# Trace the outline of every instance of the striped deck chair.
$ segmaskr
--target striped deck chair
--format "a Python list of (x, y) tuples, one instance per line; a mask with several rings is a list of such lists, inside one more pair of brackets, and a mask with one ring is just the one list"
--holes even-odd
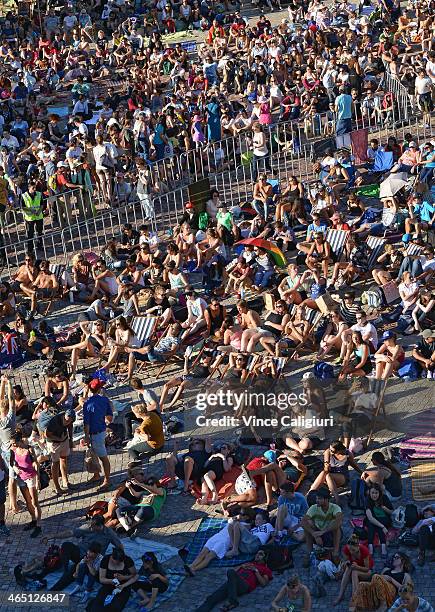
[[(133, 317), (130, 326), (135, 334), (134, 340), (136, 348), (142, 348), (150, 344), (153, 336), (155, 332), (158, 318), (154, 315), (149, 315), (147, 316), (141, 316)], [(146, 367), (151, 367), (157, 364), (144, 361), (140, 365), (137, 371), (140, 372)]]
[(55, 300), (63, 298), (62, 283), (62, 277), (66, 269), (66, 266), (62, 264), (49, 264), (49, 270), (56, 278), (56, 279), (59, 284), (59, 289), (53, 290), (45, 310), (43, 316), (46, 317), (50, 311)]
[(413, 243), (409, 243), (409, 244), (406, 248), (407, 255), (410, 256), (418, 256), (422, 254), (423, 252), (424, 247)]
[[(310, 338), (316, 328), (325, 315), (318, 311), (310, 308), (306, 308), (306, 319), (310, 325), (308, 329), (307, 338)], [(302, 341), (294, 349), (292, 353), (288, 358), (290, 360), (294, 358), (299, 350), (304, 346), (306, 340)], [(312, 340), (313, 350), (316, 342)], [(312, 350), (308, 347), (304, 347), (308, 350)]]
[(366, 240), (367, 244), (371, 250), (368, 263), (369, 271), (372, 270), (378, 258), (381, 254), (384, 248), (386, 242), (384, 238), (377, 237), (373, 236), (368, 236)]
[(336, 261), (340, 261), (347, 241), (351, 231), (346, 230), (328, 229), (326, 235), (326, 241), (330, 244), (332, 253), (335, 255)]
[(371, 426), (367, 442), (367, 447), (372, 442), (373, 436), (377, 420), (382, 409), (384, 418), (386, 415), (384, 399), (388, 380), (379, 380), (374, 378), (370, 378), (370, 391), (377, 396), (377, 400), (374, 412), (373, 414)]
[(175, 354), (166, 359), (157, 374), (157, 378), (161, 376), (167, 367), (173, 363), (183, 361), (187, 354), (189, 358), (196, 352), (201, 352), (205, 341), (205, 330), (198, 330), (197, 332), (187, 337), (180, 345)]

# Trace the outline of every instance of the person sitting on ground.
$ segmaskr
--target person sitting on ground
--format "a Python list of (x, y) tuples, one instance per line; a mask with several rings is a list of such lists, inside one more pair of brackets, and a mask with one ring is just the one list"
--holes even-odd
[(306, 548), (307, 552), (303, 560), (303, 567), (308, 568), (310, 561), (310, 555), (312, 551), (314, 543), (320, 546), (333, 548), (333, 560), (337, 560), (339, 555), (339, 549), (341, 536), (342, 516), (342, 511), (339, 505), (331, 503), (329, 491), (325, 487), (320, 487), (316, 492), (316, 504), (310, 507), (301, 521), (301, 525), (305, 533)]
[(222, 601), (227, 600), (227, 604), (221, 608), (222, 612), (227, 612), (239, 606), (238, 596), (254, 591), (258, 586), (265, 587), (272, 579), (272, 573), (267, 565), (266, 558), (267, 556), (265, 551), (259, 550), (256, 554), (253, 562), (244, 563), (238, 569), (229, 569), (227, 572), (227, 581), (221, 586), (207, 597), (203, 604), (196, 608), (195, 612), (208, 612), (217, 604)]
[(300, 524), (303, 517), (308, 509), (308, 504), (305, 497), (300, 493), (295, 491), (293, 483), (289, 481), (281, 483), (279, 490), (278, 505), (278, 509), (276, 517), (275, 532), (275, 541), (281, 539), (285, 536), (290, 536), (294, 539), (299, 542), (303, 541), (304, 537), (304, 532)]
[(126, 448), (132, 460), (138, 459), (140, 455), (145, 454), (145, 455), (154, 454), (162, 449), (165, 441), (162, 421), (161, 417), (154, 411), (148, 412), (146, 405), (143, 404), (133, 407), (134, 414), (141, 419), (141, 423), (135, 430), (133, 439), (127, 443)]
[(361, 332), (353, 330), (350, 344), (346, 344), (347, 351), (344, 357), (343, 364), (338, 377), (339, 382), (344, 381), (348, 377), (353, 377), (366, 376), (372, 373), (373, 365), (370, 356), (370, 349), (368, 343), (364, 340)]
[(393, 555), (391, 560), (391, 564), (383, 569), (381, 573), (374, 573), (370, 582), (359, 582), (355, 593), (353, 594), (349, 608), (349, 612), (356, 612), (360, 610), (388, 610), (395, 600), (399, 589), (403, 586), (411, 582), (410, 572), (412, 567), (409, 557), (403, 553), (398, 552)]
[(154, 476), (146, 476), (143, 474), (139, 477), (140, 471), (134, 470), (135, 477), (131, 480), (126, 482), (126, 486), (135, 499), (135, 503), (128, 505), (124, 505), (118, 509), (117, 514), (119, 522), (126, 531), (130, 535), (136, 531), (138, 525), (142, 522), (147, 522), (158, 518), (165, 502), (167, 493), (165, 487), (160, 486), (159, 480)]
[(435, 371), (435, 330), (425, 329), (421, 334), (421, 340), (413, 350), (412, 356), (416, 361), (421, 372), (426, 374), (429, 379), (433, 378)]
[(368, 485), (375, 484), (379, 485), (389, 498), (396, 500), (400, 499), (402, 492), (402, 487), (401, 474), (399, 470), (392, 462), (387, 460), (382, 452), (376, 451), (371, 454), (371, 462), (374, 467), (367, 467), (362, 474), (362, 478)]
[(398, 589), (398, 593), (399, 597), (395, 600), (393, 604), (389, 609), (390, 612), (394, 612), (396, 610), (411, 610), (414, 612), (434, 612), (433, 606), (425, 599), (415, 594), (415, 588), (413, 582), (408, 582), (406, 585), (402, 586)]
[(366, 515), (364, 523), (368, 533), (368, 546), (370, 554), (373, 555), (374, 538), (377, 533), (381, 548), (381, 552), (382, 558), (386, 558), (387, 554), (387, 547), (386, 538), (389, 529), (392, 525), (392, 520), (391, 516), (393, 512), (393, 507), (388, 497), (383, 494), (381, 486), (373, 484), (369, 486), (367, 494), (367, 504)]
[(265, 545), (274, 531), (274, 528), (270, 522), (268, 513), (260, 510), (255, 515), (254, 527), (250, 528), (244, 523), (234, 520), (230, 522), (228, 531), (230, 542), (230, 547), (225, 556), (227, 558), (232, 558), (240, 554), (252, 554), (257, 552), (260, 546)]
[(183, 493), (187, 494), (189, 491), (190, 483), (198, 480), (205, 464), (211, 454), (211, 438), (204, 439), (195, 438), (189, 443), (188, 452), (180, 456), (177, 452), (176, 445), (174, 440), (174, 448), (173, 452), (166, 460), (167, 473), (170, 477), (167, 487), (169, 490), (176, 487), (175, 477), (183, 481)]
[(355, 461), (353, 454), (345, 447), (343, 443), (339, 441), (335, 441), (330, 444), (329, 448), (324, 451), (324, 469), (317, 477), (311, 486), (309, 491), (315, 491), (322, 485), (326, 483), (338, 506), (340, 501), (337, 488), (342, 487), (347, 485), (349, 481), (348, 469), (350, 464), (359, 474), (362, 474), (362, 470)]
[(335, 606), (342, 601), (348, 584), (351, 583), (352, 591), (352, 595), (356, 592), (359, 582), (364, 581), (370, 581), (374, 565), (373, 558), (367, 547), (360, 543), (359, 537), (355, 534), (352, 534), (347, 543), (343, 548), (344, 566), (344, 572), (341, 581), (339, 593), (333, 603)]
[(156, 555), (150, 551), (144, 553), (141, 558), (142, 564), (138, 571), (138, 581), (132, 585), (132, 589), (142, 597), (142, 600), (138, 603), (150, 610), (154, 607), (158, 595), (166, 592), (169, 586), (169, 580), (163, 567), (158, 561)]
[(132, 585), (137, 582), (138, 578), (137, 571), (133, 559), (126, 555), (123, 548), (114, 548), (111, 553), (104, 556), (100, 564), (98, 579), (101, 585), (96, 597), (89, 601), (86, 608), (87, 612), (118, 612), (124, 610), (130, 597)]
[[(433, 527), (435, 524), (435, 504), (431, 504), (424, 507), (421, 512), (421, 517), (417, 524), (412, 529), (412, 534), (418, 534), (419, 550), (417, 560), (417, 564), (420, 566), (424, 566), (426, 559), (426, 550), (435, 550), (435, 532)], [(433, 560), (434, 556), (433, 554), (430, 560)]]
[[(90, 542), (88, 549), (85, 555), (77, 564), (73, 576), (77, 584), (70, 593), (72, 595), (82, 592), (83, 594), (80, 603), (87, 603), (91, 596), (94, 586), (98, 582), (98, 578), (100, 566), (103, 556), (101, 553), (102, 548), (100, 542)], [(86, 588), (84, 585), (86, 578)]]
[(300, 610), (304, 612), (311, 612), (312, 608), (312, 601), (310, 592), (307, 586), (303, 584), (297, 574), (291, 574), (288, 578), (285, 585), (280, 590), (274, 598), (271, 605), (271, 610), (275, 612), (282, 612), (282, 610)]

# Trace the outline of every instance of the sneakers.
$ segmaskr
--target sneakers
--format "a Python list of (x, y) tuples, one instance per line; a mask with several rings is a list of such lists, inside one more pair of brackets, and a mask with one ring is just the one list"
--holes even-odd
[(3, 524), (1, 525), (0, 526), (0, 535), (7, 536), (11, 535), (10, 534), (10, 530), (6, 527), (7, 526)]

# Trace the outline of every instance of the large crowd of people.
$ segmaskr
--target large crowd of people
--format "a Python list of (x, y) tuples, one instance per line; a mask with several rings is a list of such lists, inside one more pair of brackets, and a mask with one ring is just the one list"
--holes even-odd
[[(6, 264), (0, 284), (0, 539), (9, 538), (17, 528), (12, 515), (27, 511), (30, 521), (22, 528), (48, 552), (14, 567), (17, 586), (46, 589), (51, 571), (62, 569), (52, 591), (67, 590), (89, 611), (122, 610), (133, 600), (148, 611), (171, 586), (171, 576), (153, 552), (144, 550), (139, 563), (125, 553), (123, 539), (137, 534), (167, 512), (171, 496), (228, 520), (189, 563), (181, 549), (186, 580), (195, 585), (204, 568), (242, 557), (243, 563), (228, 570), (226, 581), (195, 606), (198, 612), (236, 609), (241, 597), (272, 582), (275, 592), (264, 597), (265, 610), (320, 610), (328, 582), (336, 582), (334, 604), (352, 610), (405, 610), (433, 612), (432, 602), (414, 586), (435, 548), (435, 504), (411, 504), (402, 482), (404, 460), (378, 449), (364, 462), (393, 381), (430, 385), (435, 376), (434, 140), (431, 129), (435, 75), (432, 2), (401, 5), (389, 0), (358, 5), (289, 2), (274, 26), (270, 13), (283, 10), (279, 0), (259, 0), (249, 21), (243, 7), (226, 0), (150, 0), (132, 3), (108, 2), (27, 5), (0, 18), (0, 259)], [(192, 196), (169, 229), (154, 206), (158, 196), (176, 188), (194, 166), (206, 176), (218, 174), (236, 161), (250, 168), (253, 198), (234, 206), (214, 187), (201, 206)], [(67, 263), (50, 258), (49, 236), (58, 228), (73, 224), (72, 201), (58, 196), (80, 188), (80, 219), (129, 204), (140, 208), (147, 223), (118, 226), (103, 244), (90, 236), (90, 248), (71, 253)], [(89, 487), (102, 499), (88, 511), (89, 522), (64, 532), (52, 531), (43, 500), (48, 486), (59, 505), (74, 491)], [(240, 430), (212, 435), (198, 427), (187, 441), (187, 418), (199, 416), (195, 395), (204, 396), (206, 418), (229, 413), (210, 398), (218, 388), (236, 396), (248, 393), (230, 414), (245, 424)], [(275, 153), (286, 151), (297, 157), (305, 138), (328, 138), (328, 146), (313, 160), (311, 181), (288, 175), (277, 179)], [(301, 394), (294, 405), (249, 404), (250, 391), (283, 392), (288, 375)], [(357, 155), (345, 139), (364, 124), (392, 130), (369, 136)], [(41, 365), (41, 395), (34, 398), (25, 382), (32, 361)], [(73, 483), (71, 458), (84, 452), (88, 483)], [(201, 44), (188, 46), (167, 41), (180, 31), (203, 31)], [(401, 116), (403, 89), (413, 113), (420, 116), (425, 136)], [(12, 236), (23, 236), (25, 255), (15, 268), (9, 258)], [(113, 463), (125, 452), (127, 471), (120, 484), (113, 476)], [(291, 549), (303, 550), (294, 570), (280, 581), (277, 570), (291, 568)], [(282, 416), (312, 420), (313, 427), (283, 426)], [(419, 495), (433, 501), (431, 485), (420, 485)], [(253, 416), (276, 423), (266, 427), (248, 419)], [(63, 326), (64, 307), (75, 320)], [(384, 83), (395, 81), (398, 87), (390, 92)], [(393, 132), (398, 119), (403, 132)]]

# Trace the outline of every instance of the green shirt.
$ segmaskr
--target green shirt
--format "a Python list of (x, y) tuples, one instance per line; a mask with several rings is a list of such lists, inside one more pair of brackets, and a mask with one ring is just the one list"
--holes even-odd
[(330, 502), (328, 508), (325, 513), (322, 508), (316, 504), (309, 508), (306, 514), (314, 523), (317, 530), (322, 531), (329, 528), (329, 526), (336, 517), (336, 516), (342, 512), (341, 508), (336, 504)]
[(231, 231), (232, 227), (232, 215), (230, 211), (222, 212), (218, 211), (217, 215), (216, 216), (217, 222), (224, 227), (229, 231)]

